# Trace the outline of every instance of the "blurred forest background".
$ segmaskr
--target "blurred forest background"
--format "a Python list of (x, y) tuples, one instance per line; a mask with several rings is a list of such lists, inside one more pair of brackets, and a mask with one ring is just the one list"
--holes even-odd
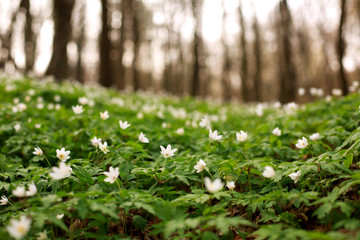
[[(341, 89), (344, 95), (356, 90), (360, 71), (360, 0), (170, 0), (0, 0), (0, 69), (8, 73), (19, 72), (33, 76), (53, 76), (56, 80), (73, 79), (82, 83), (98, 83), (106, 87), (114, 87), (120, 90), (134, 91), (145, 90), (157, 92), (163, 91), (178, 96), (189, 95), (202, 98), (210, 98), (226, 101), (236, 100), (246, 102), (279, 100), (284, 103), (297, 100), (304, 101), (312, 100), (320, 96), (332, 95), (333, 89)], [(306, 89), (304, 94), (299, 88)]]

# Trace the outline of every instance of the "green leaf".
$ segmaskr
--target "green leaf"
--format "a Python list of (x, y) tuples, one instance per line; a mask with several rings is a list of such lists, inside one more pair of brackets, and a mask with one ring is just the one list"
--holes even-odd
[(145, 230), (147, 222), (147, 220), (146, 220), (142, 217), (138, 215), (136, 215), (132, 217), (132, 224), (134, 225), (135, 229), (143, 231)]

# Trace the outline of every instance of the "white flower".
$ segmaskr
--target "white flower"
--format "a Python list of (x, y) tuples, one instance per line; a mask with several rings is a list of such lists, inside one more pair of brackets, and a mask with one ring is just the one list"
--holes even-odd
[(53, 110), (54, 108), (54, 104), (53, 103), (49, 103), (47, 106), (48, 111), (49, 110)]
[(28, 94), (32, 96), (36, 94), (34, 93), (36, 93), (34, 89), (29, 89), (28, 92)]
[(298, 95), (301, 96), (305, 95), (305, 89), (303, 88), (299, 88), (298, 91)]
[(184, 133), (184, 128), (180, 128), (176, 130), (176, 133), (179, 135), (183, 135)]
[(197, 172), (198, 173), (202, 172), (205, 168), (206, 166), (206, 164), (201, 158), (194, 167), (194, 168)]
[(38, 96), (36, 100), (38, 101), (36, 102), (43, 102), (44, 99), (40, 96), (39, 97)]
[(145, 136), (146, 135), (141, 132), (138, 138), (139, 141), (143, 143), (149, 143), (148, 137), (147, 139)]
[(39, 232), (37, 237), (36, 240), (47, 240), (48, 238), (47, 237), (47, 233), (45, 229), (43, 232)]
[(101, 143), (100, 141), (99, 146), (100, 150), (105, 154), (107, 154), (107, 152), (109, 152), (107, 144), (107, 142)]
[(74, 106), (72, 106), (72, 110), (73, 110), (75, 114), (81, 114), (84, 110), (82, 106), (78, 105)]
[(323, 89), (319, 88), (318, 90), (317, 88), (316, 96), (321, 97), (325, 94), (324, 93)]
[(292, 173), (288, 175), (294, 182), (295, 183), (297, 183), (301, 175), (301, 170), (297, 171), (296, 173)]
[(30, 96), (25, 96), (25, 98), (24, 98), (26, 102), (28, 102), (32, 99), (31, 98)]
[(231, 182), (227, 182), (226, 187), (230, 190), (231, 190), (235, 189), (235, 185), (234, 181), (229, 181)]
[(263, 105), (262, 104), (258, 104), (255, 109), (255, 112), (257, 116), (261, 117), (263, 114)]
[(143, 113), (139, 112), (137, 115), (137, 117), (138, 119), (142, 119), (144, 117)]
[(44, 107), (44, 103), (41, 102), (36, 105), (37, 109), (43, 109)]
[(56, 217), (58, 219), (62, 219), (64, 216), (64, 214), (57, 214)]
[(312, 88), (311, 86), (310, 91), (311, 96), (316, 96), (317, 94), (317, 89), (313, 87)]
[(173, 149), (171, 149), (171, 145), (169, 145), (171, 144), (167, 145), (166, 149), (162, 146), (160, 146), (161, 150), (161, 154), (162, 154), (164, 158), (166, 158), (174, 156), (174, 152), (178, 151), (177, 150), (177, 148)]
[(265, 166), (265, 170), (263, 171), (262, 175), (267, 178), (271, 178), (275, 176), (275, 172), (273, 168), (270, 166)]
[(37, 129), (41, 128), (41, 124), (36, 124), (33, 126)]
[(91, 107), (95, 106), (95, 101), (92, 99), (91, 98), (88, 102), (88, 105)]
[(104, 176), (105, 175), (108, 177), (103, 181), (107, 182), (114, 183), (118, 177), (119, 175), (119, 169), (117, 166), (115, 169), (111, 166), (109, 169), (109, 172), (104, 172)]
[(165, 128), (170, 127), (170, 125), (164, 122), (163, 122), (161, 126), (163, 127), (161, 128)]
[(8, 201), (7, 197), (3, 195), (0, 200), (0, 205), (7, 205)]
[(296, 103), (292, 102), (290, 103), (289, 103), (285, 105), (285, 109), (287, 112), (297, 110), (298, 106)]
[(204, 117), (203, 117), (199, 123), (199, 126), (203, 128), (206, 127), (206, 128), (210, 128), (210, 125), (211, 123), (208, 117), (206, 116)]
[(216, 129), (213, 133), (211, 129), (209, 129), (209, 138), (210, 140), (214, 140), (215, 141), (220, 140), (222, 139), (222, 135), (218, 135), (218, 133)]
[(50, 177), (51, 177), (55, 180), (60, 180), (66, 178), (70, 176), (72, 172), (72, 168), (68, 166), (63, 162), (60, 162), (59, 167), (52, 167), (53, 172), (49, 173)]
[(303, 139), (299, 139), (296, 145), (297, 148), (302, 149), (307, 147), (308, 146), (308, 142), (306, 138), (304, 137), (301, 138)]
[(318, 140), (320, 136), (319, 133), (315, 133), (311, 135), (310, 138), (310, 139), (314, 141)]
[(81, 105), (85, 105), (88, 104), (88, 99), (85, 97), (80, 97), (78, 100), (78, 101)]
[(61, 105), (60, 104), (56, 104), (55, 106), (55, 110), (58, 111), (61, 107)]
[(27, 109), (27, 105), (23, 103), (19, 103), (17, 106), (17, 109), (20, 111), (18, 112), (22, 112)]
[(247, 140), (248, 135), (246, 134), (248, 133), (241, 130), (240, 132), (236, 132), (236, 136), (237, 140), (238, 141), (242, 142)]
[(205, 186), (209, 192), (213, 193), (218, 191), (222, 189), (223, 188), (223, 184), (220, 179), (215, 179), (214, 182), (211, 182), (211, 181), (207, 176), (204, 180)]
[(119, 122), (120, 128), (124, 130), (125, 129), (129, 127), (130, 126), (132, 125), (130, 124), (126, 121), (122, 122), (121, 119)]
[(17, 186), (12, 192), (13, 195), (17, 197), (25, 197), (26, 191), (24, 186)]
[(281, 131), (277, 126), (274, 130), (273, 128), (272, 134), (276, 136), (281, 136)]
[(276, 108), (280, 108), (281, 107), (281, 103), (278, 101), (274, 103), (273, 107)]
[(20, 131), (21, 127), (19, 123), (18, 123), (14, 125), (14, 128), (16, 132)]
[(61, 150), (57, 149), (56, 151), (57, 155), (57, 159), (58, 158), (62, 161), (64, 162), (71, 157), (69, 157), (70, 151), (65, 151), (65, 148), (61, 148)]
[(332, 95), (337, 96), (337, 97), (342, 95), (342, 90), (340, 89), (332, 89)]
[(31, 219), (28, 218), (24, 216), (22, 216), (21, 215), (20, 220), (12, 219), (10, 221), (10, 225), (7, 226), (7, 230), (10, 235), (14, 238), (16, 239), (20, 239), (27, 235), (28, 232), (30, 228), (31, 223)]
[(100, 112), (100, 116), (102, 120), (105, 120), (109, 118), (110, 117), (108, 113), (108, 111), (104, 111), (106, 112)]
[(60, 102), (61, 101), (61, 97), (59, 95), (55, 95), (54, 98), (55, 103), (56, 102)]
[(25, 194), (27, 197), (32, 196), (33, 196), (37, 193), (37, 189), (35, 184), (33, 182), (28, 185), (28, 189)]
[(35, 150), (33, 153), (34, 155), (41, 156), (43, 155), (43, 150), (42, 152), (41, 148), (38, 147), (33, 149)]
[(92, 139), (91, 140), (92, 145), (96, 147), (100, 144), (102, 139), (100, 137), (99, 139), (96, 137), (95, 137)]

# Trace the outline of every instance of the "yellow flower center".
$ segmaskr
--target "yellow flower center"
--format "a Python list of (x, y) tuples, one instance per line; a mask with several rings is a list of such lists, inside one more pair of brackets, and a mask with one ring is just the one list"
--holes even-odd
[(21, 234), (25, 234), (26, 233), (26, 229), (25, 226), (21, 225), (20, 224), (17, 228), (17, 231)]

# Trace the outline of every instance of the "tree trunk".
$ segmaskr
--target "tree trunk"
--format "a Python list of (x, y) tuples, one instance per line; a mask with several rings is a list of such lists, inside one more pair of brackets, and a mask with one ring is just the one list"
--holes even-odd
[(71, 19), (72, 11), (74, 4), (74, 0), (54, 0), (53, 12), (53, 16), (55, 28), (53, 43), (53, 53), (48, 67), (45, 75), (53, 75), (58, 81), (67, 77), (68, 75), (68, 66), (67, 49), (67, 45), (71, 36), (72, 29), (71, 24)]
[(242, 11), (242, 6), (240, 5), (238, 10), (239, 12), (240, 27), (241, 29), (240, 42), (241, 58), (240, 60), (241, 64), (240, 68), (241, 88), (242, 98), (244, 102), (249, 102), (250, 98), (248, 82), (248, 67), (247, 52), (246, 33), (245, 24)]
[(199, 0), (192, 0), (192, 8), (193, 16), (195, 20), (194, 38), (193, 49), (193, 65), (191, 95), (194, 96), (200, 96), (201, 94), (201, 70), (202, 65), (201, 60), (202, 62), (201, 55), (202, 48), (201, 27), (201, 18), (202, 0), (198, 1)]
[(139, 54), (141, 41), (141, 37), (139, 17), (138, 7), (136, 6), (137, 2), (138, 1), (132, 1), (132, 24), (133, 36), (134, 52), (134, 56), (132, 64), (133, 72), (133, 77), (134, 91), (138, 91), (141, 87), (139, 65)]
[(261, 39), (258, 21), (256, 17), (254, 17), (253, 25), (254, 41), (254, 50), (253, 48), (254, 54), (255, 63), (254, 84), (254, 93), (255, 101), (260, 102), (261, 100), (261, 96), (262, 76), (262, 68), (261, 43)]
[(33, 68), (34, 63), (35, 59), (36, 37), (35, 37), (33, 32), (32, 27), (33, 18), (30, 12), (30, 1), (28, 0), (22, 0), (20, 4), (20, 8), (24, 10), (26, 17), (25, 25), (24, 30), (24, 40), (25, 60), (25, 71), (28, 72), (32, 70)]
[(343, 95), (347, 95), (348, 93), (348, 85), (344, 67), (343, 62), (343, 58), (345, 54), (346, 46), (346, 44), (343, 35), (343, 28), (346, 18), (346, 0), (341, 0), (341, 12), (339, 26), (338, 31), (337, 50), (337, 54), (339, 65), (339, 81), (342, 91)]
[(119, 60), (118, 66), (117, 66), (119, 70), (119, 76), (117, 80), (116, 78), (116, 84), (117, 88), (122, 90), (125, 89), (126, 85), (126, 78), (125, 80), (126, 69), (123, 63), (123, 58), (125, 51), (125, 43), (128, 38), (128, 33), (131, 29), (128, 28), (131, 26), (132, 16), (131, 17), (132, 1), (130, 0), (122, 0), (120, 4), (120, 9), (122, 17), (121, 18), (121, 26), (119, 30), (120, 32), (120, 40), (117, 47)]
[(223, 94), (223, 98), (225, 102), (229, 102), (231, 100), (232, 96), (232, 92), (230, 75), (231, 67), (231, 62), (229, 54), (229, 48), (226, 42), (226, 29), (225, 29), (227, 18), (227, 14), (224, 5), (224, 0), (222, 2), (223, 13), (222, 20), (222, 37), (223, 57), (222, 76)]
[(15, 64), (14, 60), (13, 60), (11, 55), (12, 43), (12, 36), (14, 27), (16, 20), (18, 10), (15, 10), (11, 15), (11, 20), (10, 25), (7, 31), (4, 33), (0, 35), (1, 42), (0, 57), (0, 69), (4, 69), (7, 62), (11, 62), (14, 64)]
[(108, 4), (107, 0), (101, 0), (102, 12), (102, 29), (100, 37), (100, 62), (99, 83), (104, 86), (108, 87), (112, 86), (114, 82), (113, 83), (110, 61), (111, 42), (109, 38), (110, 28), (109, 29), (108, 18)]
[(84, 43), (85, 37), (85, 6), (83, 5), (80, 11), (81, 17), (80, 16), (81, 26), (79, 35), (76, 40), (77, 49), (77, 53), (78, 57), (76, 67), (76, 78), (79, 82), (84, 83), (85, 83), (84, 74), (84, 70), (82, 60), (82, 51)]
[(291, 44), (290, 39), (292, 33), (291, 24), (291, 17), (289, 9), (287, 4), (287, 0), (281, 0), (279, 4), (280, 14), (280, 28), (281, 46), (280, 53), (282, 56), (282, 61), (278, 64), (280, 64), (280, 102), (285, 103), (295, 101), (296, 96), (297, 78), (295, 68), (293, 61)]

